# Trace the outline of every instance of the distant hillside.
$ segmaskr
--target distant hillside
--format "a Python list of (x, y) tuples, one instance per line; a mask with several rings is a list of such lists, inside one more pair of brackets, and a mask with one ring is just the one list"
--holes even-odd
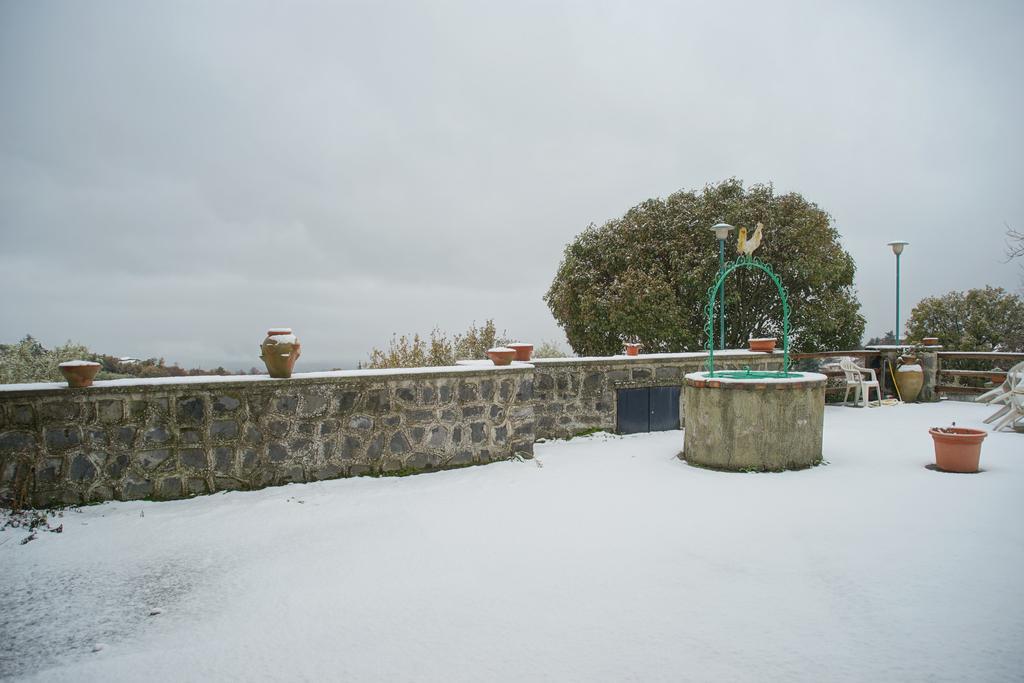
[(167, 365), (164, 358), (138, 359), (95, 353), (83, 345), (69, 341), (65, 344), (48, 350), (38, 340), (27, 334), (20, 342), (13, 344), (0, 344), (0, 384), (58, 381), (64, 380), (57, 366), (62, 362), (79, 359), (99, 362), (102, 367), (97, 379), (113, 379), (133, 377), (149, 378), (156, 377), (249, 374), (258, 374), (264, 371), (254, 367), (248, 372), (234, 373), (222, 367), (210, 369), (193, 368), (185, 369), (175, 363)]

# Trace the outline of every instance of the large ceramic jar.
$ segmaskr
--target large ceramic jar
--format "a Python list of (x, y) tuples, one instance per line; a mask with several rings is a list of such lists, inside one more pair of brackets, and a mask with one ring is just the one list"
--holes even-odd
[(272, 328), (268, 332), (266, 337), (260, 347), (261, 351), (261, 358), (264, 362), (271, 377), (276, 378), (287, 378), (291, 376), (294, 365), (301, 353), (301, 344), (290, 328)]
[(924, 381), (923, 367), (918, 363), (916, 358), (902, 358), (902, 364), (895, 368), (895, 381), (899, 395), (903, 402), (911, 403), (916, 401), (922, 389)]

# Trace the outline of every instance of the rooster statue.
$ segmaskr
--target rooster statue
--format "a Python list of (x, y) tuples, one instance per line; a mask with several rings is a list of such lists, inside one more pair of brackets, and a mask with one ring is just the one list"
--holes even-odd
[(762, 236), (763, 224), (758, 222), (752, 236), (748, 241), (746, 228), (740, 227), (737, 248), (738, 252), (750, 257), (753, 253), (761, 244)]

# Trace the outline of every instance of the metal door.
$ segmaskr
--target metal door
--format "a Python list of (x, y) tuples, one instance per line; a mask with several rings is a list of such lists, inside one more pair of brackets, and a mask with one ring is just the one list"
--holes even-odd
[(680, 387), (651, 387), (647, 388), (627, 389), (617, 389), (617, 433), (628, 434), (655, 431), (675, 430), (680, 428), (679, 407)]
[(680, 387), (650, 387), (650, 420), (649, 431), (657, 431), (676, 430), (680, 428), (679, 409)]
[(649, 431), (649, 392), (647, 388), (617, 390), (617, 432), (621, 434), (628, 434), (645, 432)]

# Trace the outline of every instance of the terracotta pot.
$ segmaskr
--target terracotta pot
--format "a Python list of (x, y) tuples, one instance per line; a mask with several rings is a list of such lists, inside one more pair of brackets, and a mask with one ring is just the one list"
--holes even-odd
[(996, 366), (991, 372), (990, 379), (993, 384), (999, 384), (1006, 380), (1006, 373)]
[(937, 468), (944, 471), (963, 473), (973, 473), (978, 471), (982, 442), (987, 435), (985, 431), (977, 429), (956, 427), (945, 427), (941, 428), (931, 428), (929, 432), (933, 438), (935, 453), (935, 463)]
[(517, 353), (515, 349), (507, 347), (496, 347), (488, 350), (486, 353), (495, 366), (505, 366), (510, 365), (511, 361), (515, 358)]
[(524, 343), (513, 343), (506, 346), (516, 351), (515, 360), (520, 361), (530, 361), (534, 347), (532, 344)]
[(933, 337), (926, 337), (922, 339), (922, 344), (925, 346), (935, 346), (939, 345), (939, 338)]
[(643, 346), (641, 343), (625, 343), (624, 346), (625, 352), (627, 356), (638, 356), (640, 351)]
[(83, 388), (91, 386), (95, 377), (101, 366), (98, 362), (79, 360), (74, 360), (59, 364), (59, 369), (71, 388)]
[(916, 401), (923, 386), (924, 378), (923, 370), (920, 365), (915, 364), (905, 364), (896, 368), (894, 373), (896, 385), (898, 389), (898, 393), (903, 402), (907, 403), (911, 403)]
[(260, 357), (264, 362), (271, 378), (290, 378), (295, 363), (301, 354), (301, 344), (289, 328), (273, 328), (268, 331), (267, 336), (260, 347), (261, 351)]
[(777, 342), (777, 338), (750, 338), (748, 341), (748, 347), (750, 352), (766, 352), (770, 353), (774, 351)]

